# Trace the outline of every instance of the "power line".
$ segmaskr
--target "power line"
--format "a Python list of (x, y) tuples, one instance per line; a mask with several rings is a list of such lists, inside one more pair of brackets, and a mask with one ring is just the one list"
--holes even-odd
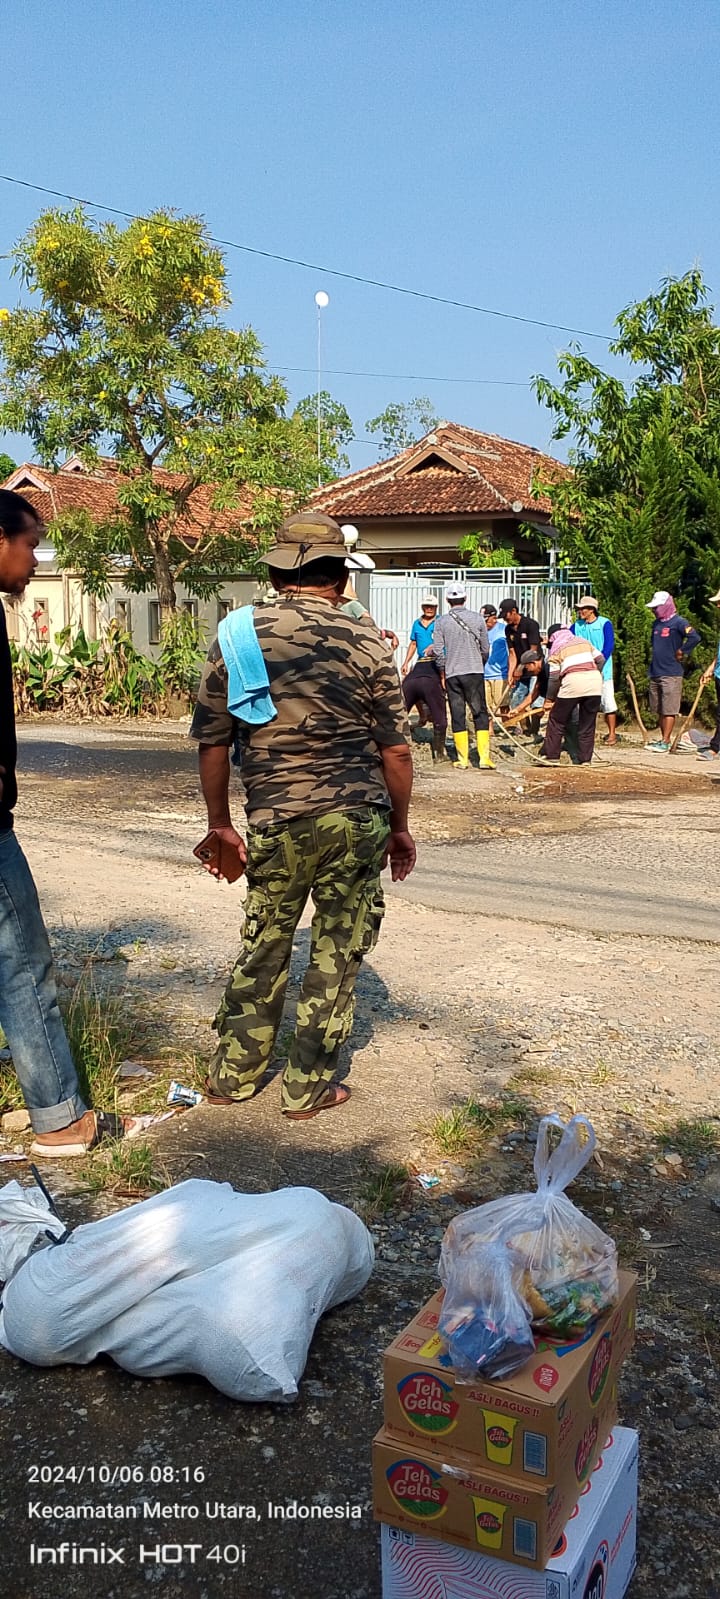
[[(276, 261), (344, 280), (426, 301), (518, 323), (610, 342), (610, 336), (586, 329), (582, 330), (566, 325), (465, 302), (449, 297), (352, 273), (214, 236), (208, 235), (210, 242), (262, 258)], [(0, 180), (40, 193), (66, 200), (130, 220), (140, 220), (138, 216), (115, 207), (96, 202), (1, 173)]]
[[(442, 383), (491, 386), (506, 386), (530, 388), (530, 381), (514, 380), (503, 380), (476, 378), (444, 377), (419, 374), (393, 374), (323, 368), (324, 375), (337, 375), (398, 381), (412, 381), (432, 383)], [(274, 362), (268, 362), (274, 370), (285, 372), (312, 373), (316, 368), (278, 365)]]

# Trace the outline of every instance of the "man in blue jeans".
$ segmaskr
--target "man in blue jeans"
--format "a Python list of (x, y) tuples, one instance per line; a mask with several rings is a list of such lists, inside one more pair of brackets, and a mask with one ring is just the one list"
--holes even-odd
[[(11, 660), (4, 609), (0, 602), (0, 1024), (5, 1033), (35, 1136), (31, 1153), (54, 1158), (85, 1154), (98, 1140), (97, 1116), (83, 1101), (57, 1001), (50, 948), (32, 875), (14, 832), (13, 811), (17, 797), (15, 769), (17, 756)], [(41, 524), (33, 506), (18, 494), (0, 489), (0, 592), (20, 598), (37, 566), (35, 551), (40, 540)]]

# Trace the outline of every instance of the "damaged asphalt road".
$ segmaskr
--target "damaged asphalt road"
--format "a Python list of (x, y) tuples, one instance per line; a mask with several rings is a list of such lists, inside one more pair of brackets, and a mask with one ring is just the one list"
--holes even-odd
[[(281, 1124), (273, 1085), (242, 1113), (199, 1108), (153, 1131), (152, 1149), (173, 1180), (200, 1175), (252, 1190), (308, 1182), (344, 1203), (357, 1203), (368, 1175), (399, 1161), (430, 1170), (439, 1157), (428, 1132), (434, 1117), (471, 1094), (484, 1103), (508, 1087), (536, 1111), (585, 1109), (596, 1125), (605, 1168), (578, 1185), (577, 1202), (618, 1237), (622, 1260), (640, 1273), (638, 1345), (621, 1378), (621, 1415), (641, 1433), (640, 1561), (629, 1599), (710, 1599), (720, 1582), (717, 1542), (720, 1165), (713, 1150), (664, 1171), (657, 1137), (686, 1118), (720, 1129), (720, 1061), (717, 1042), (717, 817), (708, 790), (547, 806), (520, 801), (503, 774), (456, 775), (420, 770), (417, 812), (422, 876), (417, 901), (393, 893), (380, 943), (361, 974), (348, 1110), (292, 1130)], [(381, 1422), (381, 1351), (434, 1287), (442, 1226), (458, 1207), (531, 1182), (531, 1148), (514, 1139), (482, 1155), (457, 1197), (417, 1192), (372, 1226), (378, 1237), (377, 1268), (363, 1296), (322, 1319), (295, 1406), (238, 1406), (196, 1379), (137, 1380), (108, 1364), (43, 1371), (0, 1354), (0, 1512), (5, 1533), (0, 1580), (3, 1599), (132, 1599), (147, 1593), (192, 1599), (247, 1593), (258, 1599), (380, 1599), (378, 1540), (370, 1509), (370, 1443)], [(21, 729), (19, 834), (33, 864), (64, 981), (72, 982), (83, 950), (124, 949), (127, 959), (108, 963), (127, 1005), (181, 1056), (211, 1049), (210, 1021), (240, 929), (240, 897), (202, 878), (189, 853), (205, 829), (192, 753), (178, 729), (44, 728)], [(143, 1507), (152, 1506), (147, 1519), (45, 1518), (42, 1508), (114, 1504)], [(30, 1544), (70, 1547), (62, 1568), (30, 1563)], [(660, 863), (673, 914), (653, 916), (652, 876)], [(69, 1203), (70, 1163), (62, 1167), (61, 1213), (86, 1218), (89, 1201)], [(72, 1564), (72, 1545), (107, 1548), (102, 1566)], [(268, 1516), (267, 1504), (303, 1507), (316, 1515)], [(254, 1507), (256, 1515), (215, 1515), (214, 1505)], [(622, 932), (623, 905), (645, 925)], [(692, 927), (681, 912), (690, 903), (705, 921)], [(460, 902), (467, 883), (474, 883), (472, 908)], [(86, 1468), (83, 1481), (68, 1479), (67, 1467)], [(304, 925), (298, 934), (298, 961), (307, 945)]]

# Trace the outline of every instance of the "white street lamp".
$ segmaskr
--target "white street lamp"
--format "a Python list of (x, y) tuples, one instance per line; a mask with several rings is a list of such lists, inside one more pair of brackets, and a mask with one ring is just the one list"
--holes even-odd
[(314, 297), (317, 310), (317, 443), (318, 485), (321, 486), (322, 476), (321, 421), (321, 313), (329, 304), (329, 296), (324, 290), (318, 290)]

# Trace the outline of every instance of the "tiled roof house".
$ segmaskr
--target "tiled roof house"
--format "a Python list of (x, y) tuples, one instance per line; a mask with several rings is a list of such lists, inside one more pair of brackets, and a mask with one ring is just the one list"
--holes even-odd
[[(29, 462), (18, 466), (2, 486), (20, 493), (32, 503), (48, 526), (59, 515), (68, 511), (85, 510), (97, 521), (123, 514), (118, 497), (119, 476), (116, 464), (111, 458), (101, 457), (96, 468), (90, 471), (78, 457), (72, 457), (56, 471)], [(252, 498), (249, 492), (239, 502), (237, 509), (219, 511), (213, 508), (213, 485), (199, 484), (188, 494), (186, 515), (176, 525), (181, 536), (191, 539), (209, 530), (220, 532), (235, 526), (252, 512)], [(156, 467), (153, 476), (162, 485), (175, 489), (181, 488), (187, 481), (185, 476)]]
[[(125, 585), (123, 564), (120, 560), (107, 597), (101, 603), (85, 592), (79, 576), (57, 569), (52, 542), (52, 524), (61, 514), (84, 509), (97, 521), (123, 516), (123, 508), (118, 497), (118, 472), (114, 460), (102, 457), (94, 470), (88, 470), (79, 457), (73, 457), (56, 472), (31, 463), (17, 466), (2, 486), (22, 494), (36, 507), (48, 531), (38, 550), (39, 565), (22, 601), (5, 603), (10, 634), (18, 643), (52, 643), (67, 626), (74, 633), (81, 625), (89, 637), (95, 637), (102, 625), (115, 617), (144, 653), (153, 653), (159, 646), (160, 616), (158, 600), (151, 588), (147, 593), (131, 593)], [(176, 530), (190, 545), (203, 533), (223, 533), (242, 524), (247, 541), (252, 541), (252, 496), (248, 490), (234, 510), (215, 510), (212, 485), (198, 485), (188, 493), (185, 515), (175, 523)], [(254, 597), (256, 582), (239, 574), (235, 581), (224, 583), (220, 600), (197, 600), (180, 583), (177, 590), (179, 603), (191, 610), (201, 623), (207, 637), (211, 639), (220, 616), (234, 604)], [(155, 467), (155, 479), (175, 489), (185, 487), (186, 477)]]
[(310, 499), (313, 507), (358, 527), (363, 548), (371, 553), (378, 567), (412, 566), (430, 562), (457, 562), (458, 539), (468, 532), (487, 532), (497, 544), (513, 545), (518, 564), (538, 560), (538, 547), (520, 528), (520, 524), (550, 525), (551, 505), (546, 497), (535, 498), (531, 489), (536, 478), (554, 479), (569, 472), (565, 465), (535, 448), (443, 420), (420, 440), (388, 460), (353, 473), (317, 490)]

